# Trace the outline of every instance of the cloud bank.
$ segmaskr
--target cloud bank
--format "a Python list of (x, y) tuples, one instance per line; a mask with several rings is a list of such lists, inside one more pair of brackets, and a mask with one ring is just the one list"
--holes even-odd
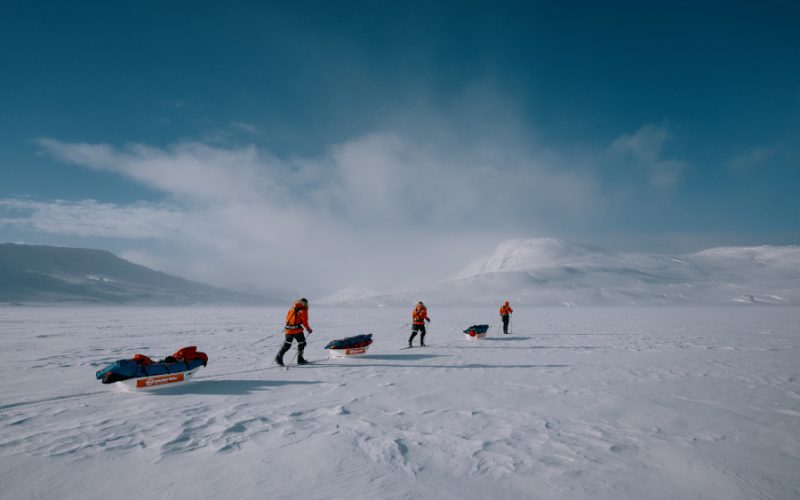
[(59, 200), (44, 202), (31, 200), (8, 199), (0, 201), (0, 226), (5, 225), (46, 233), (76, 236), (131, 239), (152, 239), (169, 237), (184, 226), (184, 214), (179, 210), (162, 205), (140, 203), (126, 206), (89, 200), (70, 202)]

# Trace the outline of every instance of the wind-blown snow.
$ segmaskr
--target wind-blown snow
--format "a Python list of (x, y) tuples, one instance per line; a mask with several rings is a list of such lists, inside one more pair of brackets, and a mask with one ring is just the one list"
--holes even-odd
[[(789, 499), (800, 497), (800, 380), (798, 374), (800, 308), (527, 308), (516, 305), (511, 336), (497, 335), (497, 308), (442, 308), (427, 300), (433, 320), (425, 349), (398, 350), (408, 337), (409, 309), (340, 309), (312, 307), (308, 356), (319, 364), (287, 370), (270, 368), (281, 338), (277, 333), (285, 309), (216, 308), (1, 308), (0, 322), (0, 498), (102, 499), (135, 496), (181, 499), (242, 498), (297, 498), (606, 499), (634, 498)], [(94, 371), (108, 362), (138, 352), (159, 357), (185, 345), (196, 345), (211, 358), (194, 382), (149, 393), (118, 393), (94, 380)], [(376, 340), (367, 357), (327, 361), (321, 347), (331, 339), (370, 331)], [(473, 323), (491, 323), (491, 336), (483, 341), (465, 342), (461, 330)]]
[(356, 301), (369, 298), (375, 296), (377, 293), (354, 286), (350, 286), (333, 293), (321, 299), (315, 300), (315, 303), (324, 305), (331, 304), (335, 304), (343, 302), (347, 302)]
[(468, 278), (476, 275), (499, 272), (525, 271), (531, 269), (553, 267), (569, 263), (596, 262), (601, 259), (608, 259), (611, 255), (601, 250), (552, 238), (542, 238), (540, 239), (518, 239), (505, 241), (499, 244), (494, 254), (487, 258), (478, 260), (460, 272), (456, 274), (455, 278)]

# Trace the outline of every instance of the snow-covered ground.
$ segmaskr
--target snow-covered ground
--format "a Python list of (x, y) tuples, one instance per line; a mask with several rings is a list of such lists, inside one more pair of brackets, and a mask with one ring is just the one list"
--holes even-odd
[[(308, 357), (319, 364), (285, 370), (271, 367), (285, 309), (249, 308), (1, 308), (0, 319), (0, 497), (9, 499), (206, 498), (453, 498), (564, 498), (797, 499), (800, 493), (800, 307), (575, 308), (517, 308), (511, 336), (497, 335), (497, 308), (443, 309), (429, 303), (432, 321), (426, 349), (398, 350), (407, 342), (410, 308), (356, 309), (314, 308)], [(157, 358), (193, 343), (211, 356), (195, 381), (147, 393), (121, 393), (94, 380), (94, 371), (111, 361), (140, 352)], [(371, 332), (376, 340), (367, 357), (327, 361), (322, 347), (329, 339)], [(473, 323), (492, 323), (491, 337), (479, 342), (465, 342), (461, 330)], [(270, 334), (274, 336), (254, 346), (249, 345)]]

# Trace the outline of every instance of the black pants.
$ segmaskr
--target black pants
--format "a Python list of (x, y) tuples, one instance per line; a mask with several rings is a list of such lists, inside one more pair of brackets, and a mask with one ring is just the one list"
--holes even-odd
[(303, 358), (303, 352), (306, 345), (306, 340), (303, 332), (296, 334), (285, 334), (285, 341), (278, 355), (281, 357), (291, 348), (292, 342), (296, 339), (298, 343), (298, 354), (299, 358)]
[(509, 315), (501, 315), (502, 320), (503, 324), (503, 333), (506, 334), (508, 333), (508, 328), (510, 317)]
[(418, 330), (420, 334), (420, 344), (424, 346), (424, 339), (426, 332), (425, 325), (423, 324), (419, 325), (415, 324), (416, 325), (412, 325), (412, 333), (409, 339), (409, 343), (410, 345), (417, 334)]

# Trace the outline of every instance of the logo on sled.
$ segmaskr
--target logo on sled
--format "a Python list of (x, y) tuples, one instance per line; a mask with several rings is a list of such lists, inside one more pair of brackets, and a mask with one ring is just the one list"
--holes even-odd
[(345, 355), (349, 355), (364, 354), (368, 350), (364, 347), (357, 347), (359, 348), (354, 348), (346, 349)]
[(150, 387), (173, 383), (178, 382), (182, 382), (184, 379), (184, 373), (178, 373), (176, 374), (171, 374), (160, 376), (150, 377), (146, 379), (141, 379), (136, 381), (136, 387), (139, 388)]

